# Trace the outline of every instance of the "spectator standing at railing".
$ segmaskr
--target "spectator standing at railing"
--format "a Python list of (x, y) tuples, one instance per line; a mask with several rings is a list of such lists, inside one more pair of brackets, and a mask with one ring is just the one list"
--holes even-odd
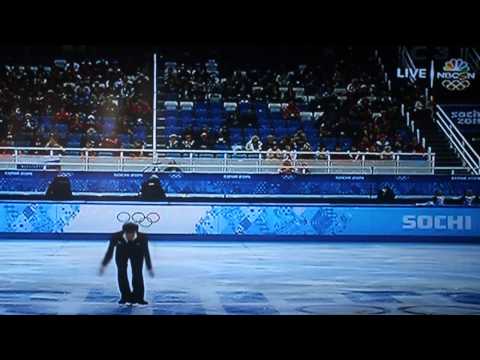
[(280, 175), (281, 174), (284, 175), (293, 174), (295, 173), (295, 169), (292, 163), (292, 160), (288, 158), (287, 158), (283, 160), (282, 165), (278, 171)]
[(358, 149), (354, 146), (352, 146), (351, 150), (348, 150), (347, 153), (348, 159), (355, 161), (357, 161), (361, 159), (361, 152), (357, 150)]
[(268, 148), (266, 156), (267, 161), (268, 160), (281, 160), (282, 158), (282, 152), (279, 148), (277, 143), (275, 142)]
[[(299, 152), (304, 153), (312, 153), (313, 151), (312, 147), (311, 147), (310, 143), (307, 142), (303, 144), (303, 145), (299, 150)], [(313, 159), (313, 154), (298, 154), (298, 158), (301, 159)]]
[[(113, 148), (120, 148), (120, 141), (116, 133), (114, 131), (110, 136), (106, 136), (101, 142), (99, 147), (104, 148), (110, 149)], [(119, 155), (119, 153), (116, 154)]]
[(432, 200), (431, 205), (438, 206), (444, 206), (445, 204), (445, 196), (444, 196), (442, 191), (438, 190), (435, 193), (435, 195)]
[(199, 139), (197, 143), (197, 148), (200, 150), (211, 150), (211, 141), (207, 132), (206, 133), (205, 131), (201, 133)]
[(88, 151), (88, 150), (92, 149), (97, 148), (96, 142), (92, 139), (88, 139), (90, 140), (86, 140), (84, 145), (83, 147), (83, 151), (81, 156), (83, 157), (87, 155), (87, 151), (88, 153), (89, 157), (94, 157), (96, 156), (96, 152)]
[(216, 138), (215, 143), (228, 146), (230, 143), (230, 139), (228, 129), (226, 126), (222, 126), (218, 132)]
[(138, 139), (136, 139), (133, 144), (133, 149), (138, 150), (138, 151), (132, 153), (134, 157), (144, 157), (145, 144), (142, 140)]
[(96, 142), (98, 138), (98, 134), (96, 129), (95, 128), (95, 127), (90, 125), (87, 129), (87, 130), (84, 136), (86, 142), (92, 140)]
[(178, 166), (175, 160), (170, 160), (167, 167), (164, 170), (164, 172), (182, 172), (181, 168)]
[(391, 146), (387, 145), (381, 153), (380, 158), (380, 160), (393, 160), (394, 156), (394, 152), (392, 150)]
[(262, 143), (257, 135), (254, 135), (247, 143), (245, 148), (247, 152), (248, 151), (257, 152), (262, 151), (263, 144)]
[(48, 140), (44, 147), (47, 148), (59, 148), (63, 150), (63, 147), (58, 141), (55, 134), (50, 132)]
[[(42, 138), (40, 136), (36, 136), (32, 139), (31, 146), (35, 148), (39, 148), (43, 147), (44, 142)], [(35, 155), (40, 155), (41, 153), (40, 151), (36, 150), (31, 153)]]
[(280, 145), (279, 143), (281, 149), (286, 149), (284, 148), (289, 147), (290, 150), (294, 148), (294, 143), (292, 137), (287, 135), (280, 141)]
[[(4, 139), (0, 141), (0, 146), (3, 147), (13, 147), (15, 146), (14, 135), (12, 131), (8, 131)], [(12, 154), (12, 151), (6, 150), (2, 150), (0, 153), (3, 154)]]
[(323, 144), (319, 144), (318, 147), (315, 157), (319, 160), (328, 160), (329, 151), (326, 148)]
[(478, 197), (476, 197), (471, 189), (467, 189), (469, 190), (466, 190), (462, 198), (461, 199), (461, 204), (464, 206), (469, 207), (473, 206), (477, 201), (478, 203)]
[(301, 162), (297, 167), (296, 172), (297, 174), (302, 175), (307, 175), (311, 173), (311, 172), (306, 162)]
[(272, 148), (274, 144), (278, 144), (277, 143), (275, 136), (273, 134), (269, 134), (266, 138), (264, 143), (263, 144), (263, 148), (267, 150), (268, 152), (268, 149)]
[(293, 148), (298, 150), (302, 148), (307, 141), (307, 139), (306, 135), (303, 130), (298, 130), (293, 137)]
[(285, 159), (293, 161), (296, 161), (297, 157), (297, 153), (295, 149), (293, 149), (290, 145), (286, 145), (283, 150), (282, 153), (282, 157), (285, 161)]
[(195, 150), (196, 148), (196, 141), (195, 141), (190, 133), (187, 133), (184, 138), (184, 139), (182, 143), (183, 145), (183, 149), (188, 150)]
[(399, 140), (395, 140), (393, 147), (393, 151), (396, 153), (401, 153), (403, 151), (403, 147), (401, 141)]
[(180, 141), (178, 140), (178, 136), (175, 134), (171, 134), (167, 143), (166, 148), (170, 150), (176, 150), (181, 149), (182, 145)]

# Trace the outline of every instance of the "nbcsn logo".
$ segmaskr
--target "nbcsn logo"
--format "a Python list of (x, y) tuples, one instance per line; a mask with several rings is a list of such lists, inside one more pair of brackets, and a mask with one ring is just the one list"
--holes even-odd
[[(476, 78), (476, 74), (470, 71), (470, 67), (468, 63), (462, 59), (454, 58), (446, 62), (441, 72), (435, 72), (433, 60), (430, 72), (430, 81), (432, 88), (435, 80), (439, 80), (444, 88), (450, 91), (461, 91), (465, 90), (471, 86), (472, 82)], [(397, 68), (397, 78), (404, 79), (408, 78), (415, 82), (418, 79), (427, 79), (428, 70), (425, 68), (417, 68), (413, 69), (411, 68), (403, 69)]]
[(470, 72), (470, 68), (469, 64), (465, 61), (461, 59), (451, 59), (448, 63), (447, 61), (443, 69), (445, 71), (437, 73), (437, 78), (442, 81), (442, 86), (451, 91), (463, 91), (471, 86), (471, 81), (475, 79), (475, 73)]

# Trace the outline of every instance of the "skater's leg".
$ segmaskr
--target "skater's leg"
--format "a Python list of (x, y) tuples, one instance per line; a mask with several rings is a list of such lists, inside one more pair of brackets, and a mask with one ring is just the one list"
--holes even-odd
[(129, 282), (127, 270), (128, 266), (128, 258), (117, 258), (117, 268), (118, 274), (117, 272), (118, 285), (121, 295), (121, 300), (122, 304), (131, 300), (132, 295)]
[(144, 302), (144, 294), (145, 290), (144, 290), (143, 267), (143, 259), (132, 258), (131, 265), (132, 263), (132, 276), (133, 294), (133, 300), (140, 303)]

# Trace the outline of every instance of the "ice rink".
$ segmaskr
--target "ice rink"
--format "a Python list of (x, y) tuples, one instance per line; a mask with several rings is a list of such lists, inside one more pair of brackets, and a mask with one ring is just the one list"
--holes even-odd
[(371, 315), (453, 314), (480, 315), (480, 245), (376, 243), (297, 243), (151, 242), (150, 247), (156, 278), (149, 278), (145, 270), (146, 298), (151, 304), (146, 307), (118, 306), (115, 263), (111, 263), (106, 274), (102, 278), (97, 275), (100, 262), (107, 248), (107, 242), (83, 241), (0, 241), (0, 314), (97, 315)]

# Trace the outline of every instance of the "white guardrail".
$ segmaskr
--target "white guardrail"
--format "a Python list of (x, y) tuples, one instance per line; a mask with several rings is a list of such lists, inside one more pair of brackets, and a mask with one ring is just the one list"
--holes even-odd
[(453, 122), (439, 104), (435, 107), (437, 108), (435, 121), (447, 137), (458, 155), (460, 156), (464, 163), (476, 175), (480, 175), (480, 157)]
[(248, 173), (252, 174), (279, 173), (282, 169), (287, 172), (301, 172), (305, 169), (312, 174), (435, 174), (435, 154), (401, 153), (324, 152), (293, 152), (291, 166), (284, 166), (283, 162), (285, 154), (277, 154), (280, 158), (269, 158), (269, 152), (226, 151), (152, 150), (118, 149), (43, 148), (21, 147), (14, 148), (0, 147), (0, 170), (12, 170), (29, 169), (63, 171), (171, 171), (179, 170), (189, 173)]

